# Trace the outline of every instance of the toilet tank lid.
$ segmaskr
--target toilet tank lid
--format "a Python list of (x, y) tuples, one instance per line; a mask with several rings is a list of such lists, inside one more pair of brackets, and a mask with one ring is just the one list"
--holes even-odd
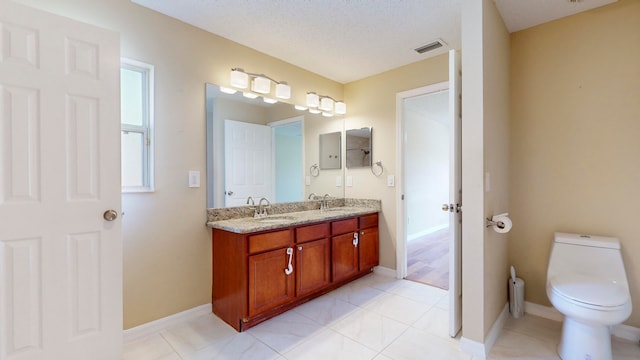
[(620, 249), (620, 241), (616, 238), (590, 235), (582, 234), (576, 234), (556, 232), (555, 234), (554, 241), (557, 243), (563, 243), (567, 244), (587, 246), (603, 248)]

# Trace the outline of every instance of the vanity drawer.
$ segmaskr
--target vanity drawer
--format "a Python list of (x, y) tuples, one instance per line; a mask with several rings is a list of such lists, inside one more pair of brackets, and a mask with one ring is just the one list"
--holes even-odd
[(284, 247), (291, 246), (292, 242), (292, 230), (288, 229), (286, 230), (276, 231), (257, 235), (249, 236), (248, 240), (249, 246), (249, 253), (255, 253), (275, 249)]
[(320, 224), (312, 225), (296, 228), (296, 242), (299, 243), (328, 237), (329, 233), (329, 223), (322, 223)]
[(335, 221), (331, 223), (331, 233), (335, 235), (336, 234), (342, 234), (350, 232), (355, 232), (358, 228), (358, 218), (350, 218), (350, 219)]
[(366, 215), (359, 217), (359, 228), (361, 229), (373, 227), (377, 227), (378, 225), (378, 214), (376, 213), (377, 214)]

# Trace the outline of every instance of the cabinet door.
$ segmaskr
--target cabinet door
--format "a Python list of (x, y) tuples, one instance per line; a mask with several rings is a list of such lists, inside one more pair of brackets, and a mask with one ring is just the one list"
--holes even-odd
[(292, 248), (282, 248), (259, 254), (249, 256), (249, 316), (253, 316), (274, 307), (287, 303), (295, 298), (295, 280), (293, 270), (288, 275), (285, 271), (290, 263), (293, 265), (293, 250), (289, 255), (286, 250)]
[(378, 227), (374, 228), (371, 228), (360, 230), (359, 247), (359, 254), (360, 258), (359, 269), (361, 271), (369, 270), (379, 264), (379, 250)]
[(354, 236), (357, 232), (349, 233), (343, 235), (332, 237), (333, 277), (333, 281), (339, 281), (350, 277), (354, 275), (358, 272), (358, 243), (354, 243)]
[(312, 241), (296, 245), (296, 278), (297, 282), (296, 291), (297, 296), (301, 296), (322, 288), (326, 286), (330, 283), (330, 268), (331, 264), (330, 251), (330, 243), (328, 238)]

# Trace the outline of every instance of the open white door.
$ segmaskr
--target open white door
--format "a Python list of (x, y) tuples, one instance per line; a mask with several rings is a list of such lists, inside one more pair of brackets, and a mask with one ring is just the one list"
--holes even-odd
[(450, 315), (449, 334), (454, 338), (461, 328), (462, 311), (461, 262), (461, 193), (462, 186), (461, 171), (461, 86), (461, 65), (460, 54), (452, 49), (449, 53), (449, 93), (450, 99), (449, 103), (452, 128), (450, 146), (450, 182), (449, 209), (450, 213), (449, 232), (449, 275), (449, 285)]
[(225, 120), (225, 207), (245, 205), (248, 197), (253, 197), (256, 203), (262, 196), (273, 202), (272, 169), (271, 130), (269, 126), (230, 120)]
[(0, 328), (0, 360), (58, 359), (73, 360), (99, 359), (112, 360), (122, 357), (122, 247), (120, 214), (120, 157), (119, 34), (7, 1), (0, 1)]

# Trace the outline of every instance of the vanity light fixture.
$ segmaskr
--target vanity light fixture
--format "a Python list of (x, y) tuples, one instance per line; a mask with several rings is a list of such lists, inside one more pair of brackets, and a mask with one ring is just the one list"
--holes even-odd
[(291, 96), (291, 88), (285, 81), (277, 81), (266, 75), (247, 72), (240, 68), (232, 68), (230, 75), (230, 82), (231, 86), (241, 89), (245, 89), (249, 88), (249, 84), (251, 84), (250, 91), (261, 94), (267, 94), (271, 93), (271, 82), (275, 83), (275, 97), (282, 99), (289, 99)]
[(221, 86), (219, 87), (221, 92), (229, 94), (234, 94), (238, 91), (237, 90), (227, 87)]
[[(323, 95), (319, 95), (314, 92), (308, 92), (307, 95), (307, 106), (309, 107), (309, 111), (313, 113), (317, 113), (324, 112), (332, 116), (335, 114), (343, 115), (346, 114), (346, 104), (342, 101), (337, 101), (329, 96)], [(311, 109), (317, 109), (317, 112), (312, 112)]]
[(277, 100), (271, 98), (263, 97), (263, 101), (266, 103), (270, 104), (274, 104), (278, 102)]
[(254, 99), (258, 97), (259, 96), (253, 93), (247, 92), (243, 92), (243, 96), (250, 99)]
[(316, 108), (318, 107), (320, 103), (320, 99), (319, 95), (313, 92), (308, 92), (306, 98), (307, 102), (307, 106), (310, 108)]

